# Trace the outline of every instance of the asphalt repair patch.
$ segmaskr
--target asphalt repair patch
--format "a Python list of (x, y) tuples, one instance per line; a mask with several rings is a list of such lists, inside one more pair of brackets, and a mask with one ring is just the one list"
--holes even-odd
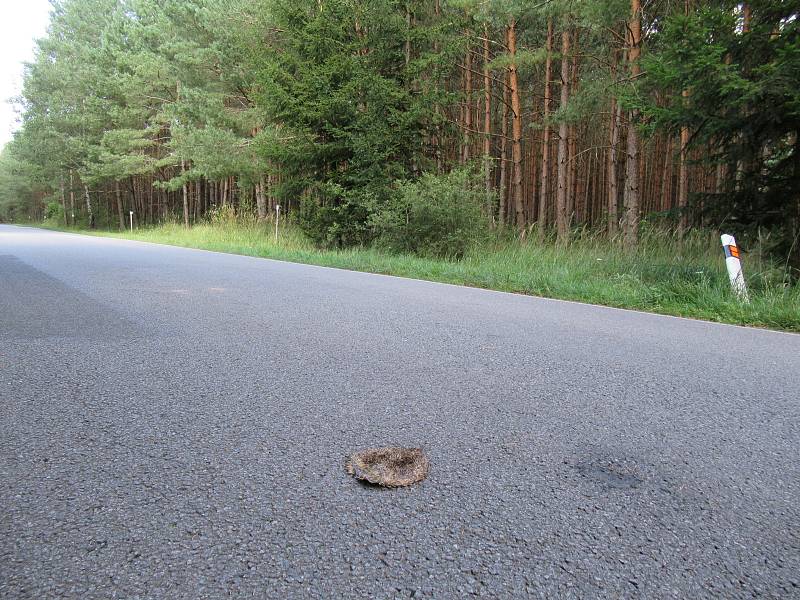
[(597, 460), (589, 462), (581, 462), (574, 466), (582, 478), (610, 489), (629, 490), (638, 488), (645, 480), (635, 467), (615, 460)]

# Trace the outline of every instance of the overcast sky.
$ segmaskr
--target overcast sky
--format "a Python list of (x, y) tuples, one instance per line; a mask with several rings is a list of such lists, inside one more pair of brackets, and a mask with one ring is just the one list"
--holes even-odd
[(23, 69), (23, 62), (33, 60), (34, 40), (44, 36), (49, 20), (50, 5), (48, 0), (0, 0), (0, 146), (5, 145), (12, 137), (12, 133), (17, 127), (17, 115), (8, 100), (20, 93)]

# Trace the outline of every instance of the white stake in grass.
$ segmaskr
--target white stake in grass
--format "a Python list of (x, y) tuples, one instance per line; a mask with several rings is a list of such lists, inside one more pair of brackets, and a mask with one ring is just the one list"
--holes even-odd
[(740, 300), (749, 304), (749, 298), (739, 256), (739, 250), (734, 237), (727, 234), (723, 234), (720, 239), (724, 249), (726, 260), (726, 265), (731, 285), (733, 291)]
[(129, 212), (130, 218), (130, 225), (131, 233), (133, 233), (133, 218), (134, 212), (132, 211)]
[(280, 213), (280, 205), (276, 205), (276, 211), (275, 232), (275, 240), (277, 244), (278, 238), (278, 229)]

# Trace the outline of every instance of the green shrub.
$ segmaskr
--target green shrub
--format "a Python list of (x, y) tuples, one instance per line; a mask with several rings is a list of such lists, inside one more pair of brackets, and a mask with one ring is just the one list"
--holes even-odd
[(425, 174), (417, 181), (400, 183), (395, 196), (384, 208), (373, 215), (371, 222), (379, 246), (396, 252), (413, 253), (423, 256), (460, 259), (474, 246), (485, 241), (489, 233), (489, 223), (485, 212), (489, 202), (480, 174), (470, 169), (460, 169), (444, 175)]
[(53, 220), (58, 222), (63, 219), (64, 214), (62, 205), (58, 202), (53, 200), (47, 203), (45, 207), (44, 216), (46, 220)]
[(335, 185), (328, 185), (322, 199), (312, 196), (306, 196), (301, 200), (298, 221), (303, 232), (318, 246), (329, 248), (340, 248), (367, 245), (372, 239), (371, 232), (367, 225), (373, 208), (377, 203), (373, 195), (364, 191), (346, 191)]

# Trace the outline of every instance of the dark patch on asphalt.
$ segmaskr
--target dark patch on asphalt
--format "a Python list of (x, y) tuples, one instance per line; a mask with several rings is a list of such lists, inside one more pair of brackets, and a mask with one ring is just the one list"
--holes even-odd
[(638, 488), (644, 481), (643, 477), (631, 470), (631, 468), (614, 461), (601, 461), (597, 462), (576, 464), (576, 468), (583, 478), (601, 485), (602, 486), (613, 489), (626, 490)]
[(122, 337), (135, 331), (135, 326), (112, 307), (101, 303), (11, 255), (0, 255), (0, 339), (37, 339), (53, 337), (70, 338), (103, 338), (111, 330)]

